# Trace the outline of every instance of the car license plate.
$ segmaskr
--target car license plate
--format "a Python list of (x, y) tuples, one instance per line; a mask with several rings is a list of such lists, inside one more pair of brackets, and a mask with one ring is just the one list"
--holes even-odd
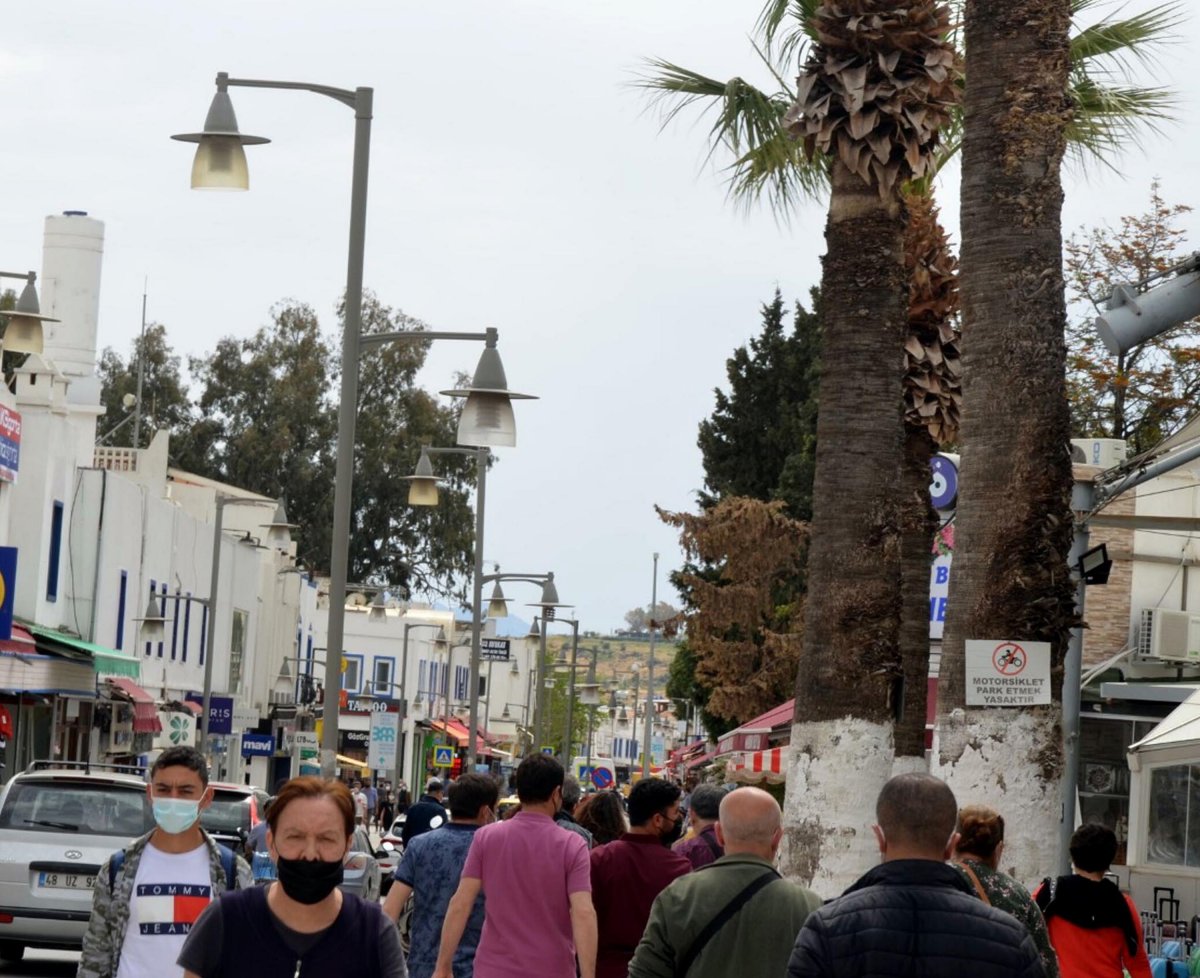
[(39, 872), (37, 882), (37, 888), (84, 890), (90, 890), (94, 888), (95, 876), (91, 875), (47, 872)]

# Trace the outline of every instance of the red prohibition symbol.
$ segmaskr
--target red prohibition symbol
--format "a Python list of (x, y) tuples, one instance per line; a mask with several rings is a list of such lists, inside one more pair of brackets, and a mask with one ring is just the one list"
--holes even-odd
[(992, 658), (993, 664), (997, 672), (1004, 676), (1015, 676), (1021, 673), (1027, 664), (1028, 658), (1027, 654), (1023, 648), (1015, 643), (1005, 643), (1000, 645), (994, 650)]

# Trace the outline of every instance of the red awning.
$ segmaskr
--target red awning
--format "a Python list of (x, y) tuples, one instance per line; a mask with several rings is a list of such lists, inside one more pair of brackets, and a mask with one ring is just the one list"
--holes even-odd
[(203, 705), (200, 703), (188, 700), (180, 701), (172, 705), (182, 706), (198, 717), (203, 713)]
[(784, 762), (784, 748), (779, 747), (747, 754), (736, 755), (726, 767), (726, 776), (733, 781), (752, 783), (766, 781), (772, 783), (782, 783), (786, 777)]
[(689, 771), (697, 767), (711, 762), (716, 755), (716, 751), (706, 753), (687, 761), (684, 767), (685, 771)]
[(37, 654), (35, 638), (27, 630), (17, 625), (13, 625), (10, 639), (6, 641), (0, 641), (0, 652), (4, 652), (20, 654)]
[(789, 728), (794, 721), (795, 700), (791, 699), (743, 724), (739, 727), (719, 738), (717, 750), (718, 754), (725, 754), (735, 751), (751, 751), (768, 747), (770, 734), (776, 730)]
[(158, 707), (154, 698), (130, 678), (117, 676), (109, 676), (106, 681), (113, 687), (133, 702), (134, 713), (133, 728), (134, 733), (157, 733), (162, 731), (161, 722), (158, 717)]

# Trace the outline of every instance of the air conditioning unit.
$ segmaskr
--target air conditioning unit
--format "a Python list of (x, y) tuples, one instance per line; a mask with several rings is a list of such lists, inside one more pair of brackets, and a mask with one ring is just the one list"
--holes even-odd
[(1138, 657), (1143, 658), (1200, 664), (1200, 615), (1157, 608), (1142, 609), (1138, 646)]
[(1122, 439), (1112, 439), (1098, 438), (1096, 439), (1071, 439), (1072, 453), (1072, 462), (1109, 468), (1119, 465), (1127, 460), (1128, 456), (1127, 442)]

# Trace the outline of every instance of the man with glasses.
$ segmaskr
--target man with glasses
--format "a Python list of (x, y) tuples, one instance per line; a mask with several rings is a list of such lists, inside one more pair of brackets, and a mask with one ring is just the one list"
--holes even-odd
[(594, 849), (590, 854), (593, 903), (597, 911), (599, 937), (596, 978), (625, 978), (634, 952), (644, 932), (654, 900), (673, 880), (690, 872), (692, 867), (687, 859), (671, 850), (670, 846), (681, 837), (684, 817), (680, 804), (681, 788), (658, 778), (644, 778), (632, 787), (628, 800), (629, 830), (620, 839)]

